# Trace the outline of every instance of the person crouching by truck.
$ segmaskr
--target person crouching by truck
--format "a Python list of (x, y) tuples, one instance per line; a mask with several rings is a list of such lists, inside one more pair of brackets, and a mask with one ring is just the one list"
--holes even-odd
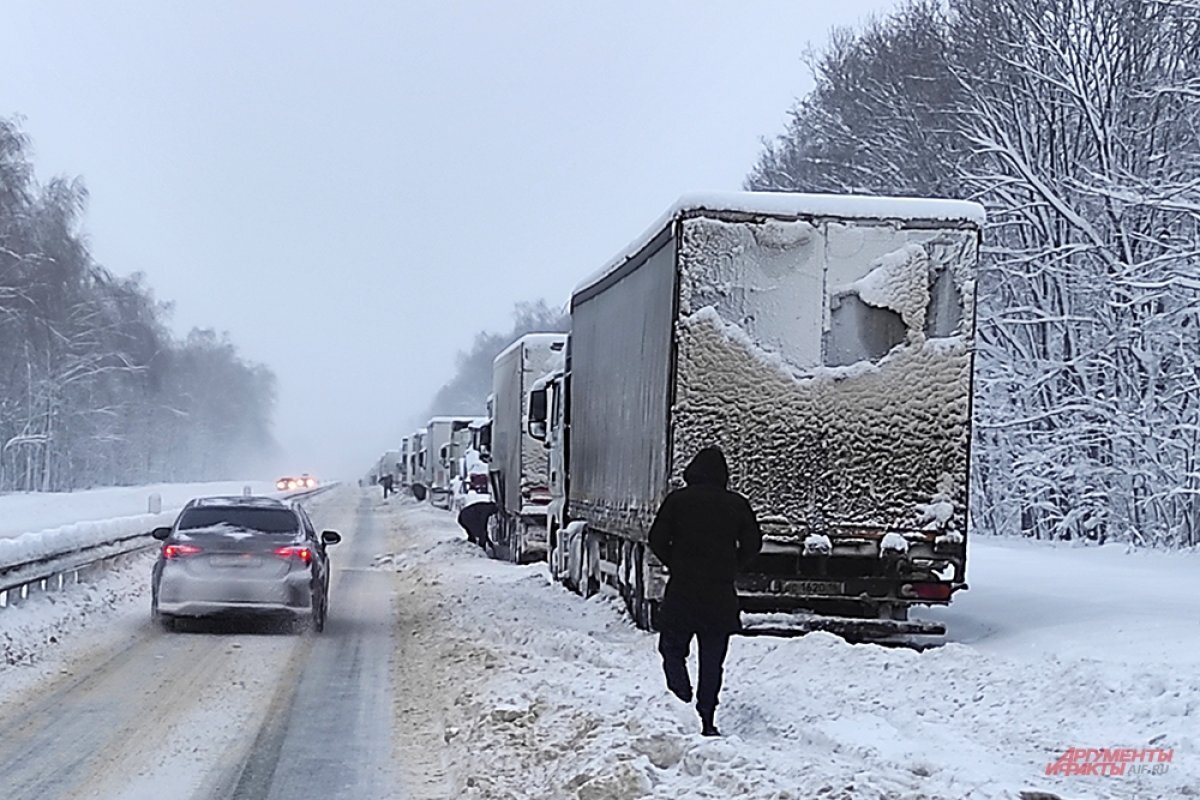
[(740, 608), (735, 584), (736, 576), (762, 549), (762, 536), (755, 512), (746, 498), (728, 489), (728, 467), (723, 452), (717, 447), (705, 447), (694, 458), (684, 472), (686, 487), (669, 493), (660, 506), (649, 533), (649, 544), (656, 557), (669, 569), (668, 583), (658, 616), (659, 648), (668, 689), (685, 702), (692, 702), (693, 690), (686, 663), (693, 637), (699, 642), (699, 673), (695, 698), (704, 736), (719, 736), (715, 716), (730, 636), (740, 630)]
[(472, 503), (463, 507), (457, 516), (457, 521), (466, 533), (468, 541), (486, 550), (487, 544), (487, 530), (488, 520), (496, 509), (496, 503), (487, 500)]

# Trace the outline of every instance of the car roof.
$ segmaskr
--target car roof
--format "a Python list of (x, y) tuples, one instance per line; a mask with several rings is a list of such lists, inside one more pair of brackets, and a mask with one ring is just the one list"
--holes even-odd
[(249, 496), (216, 496), (195, 498), (188, 503), (188, 507), (266, 508), (290, 509), (290, 505), (272, 497), (251, 495)]

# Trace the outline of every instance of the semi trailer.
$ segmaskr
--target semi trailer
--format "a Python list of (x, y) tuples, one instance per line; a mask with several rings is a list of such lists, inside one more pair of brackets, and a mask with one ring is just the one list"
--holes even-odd
[(571, 331), (563, 370), (546, 376), (531, 391), (529, 432), (549, 445), (548, 558), (552, 575), (587, 595), (604, 584), (621, 593), (638, 624), (652, 628), (668, 574), (646, 545), (654, 514), (694, 454), (706, 445), (720, 445), (729, 460), (732, 488), (750, 499), (764, 532), (764, 551), (737, 580), (741, 606), (747, 612), (802, 612), (826, 629), (938, 633), (939, 626), (906, 621), (912, 605), (945, 603), (966, 586), (966, 544), (976, 280), (983, 208), (961, 201), (764, 193), (685, 196), (637, 240), (575, 289), (570, 303)]

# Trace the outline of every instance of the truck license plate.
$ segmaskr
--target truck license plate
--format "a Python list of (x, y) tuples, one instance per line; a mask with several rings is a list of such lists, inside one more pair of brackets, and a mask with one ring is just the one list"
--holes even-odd
[(823, 581), (784, 581), (781, 588), (783, 592), (790, 595), (805, 596), (819, 595), (824, 596), (834, 596), (844, 594), (844, 586), (841, 582)]

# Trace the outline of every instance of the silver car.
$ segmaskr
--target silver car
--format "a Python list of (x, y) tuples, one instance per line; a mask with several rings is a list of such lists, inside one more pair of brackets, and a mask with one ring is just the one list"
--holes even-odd
[(319, 537), (302, 507), (266, 497), (215, 497), (192, 500), (185, 506), (173, 526), (156, 529), (152, 535), (163, 542), (152, 575), (152, 616), (170, 630), (178, 618), (257, 615), (278, 616), (305, 623), (318, 632), (323, 630), (328, 610), (329, 564), (326, 548), (342, 540), (337, 531), (324, 531)]

